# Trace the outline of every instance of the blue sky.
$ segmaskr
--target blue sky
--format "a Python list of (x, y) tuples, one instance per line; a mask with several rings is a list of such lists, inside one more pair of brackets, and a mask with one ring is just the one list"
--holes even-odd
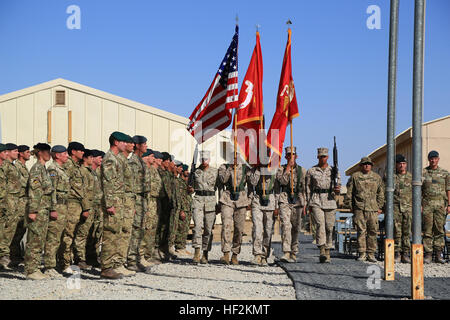
[[(241, 83), (246, 71), (255, 42), (255, 25), (260, 24), (261, 43), (264, 66), (264, 78), (263, 83), (266, 126), (270, 124), (275, 108), (277, 90), (287, 35), (286, 20), (292, 19), (292, 52), (293, 74), (299, 105), (300, 117), (294, 120), (294, 142), (298, 149), (301, 164), (309, 168), (316, 163), (316, 147), (332, 147), (333, 135), (337, 136), (341, 172), (365, 155), (386, 142), (387, 75), (388, 65), (389, 0), (299, 1), (166, 1), (42, 0), (38, 1), (2, 0), (0, 4), (0, 38), (3, 44), (0, 53), (0, 95), (60, 77), (188, 117), (208, 88), (233, 35), (236, 14), (239, 16), (240, 35), (239, 44), (239, 74)], [(427, 1), (426, 16), (425, 82), (424, 122), (449, 114), (450, 84), (448, 77), (450, 71), (450, 1), (444, 0)], [(411, 126), (412, 110), (412, 82), (414, 1), (402, 0), (400, 6), (396, 134)], [(81, 30), (68, 30), (66, 7), (75, 4), (81, 8)], [(369, 15), (365, 11), (370, 4), (381, 8), (381, 30), (369, 30), (365, 24)]]

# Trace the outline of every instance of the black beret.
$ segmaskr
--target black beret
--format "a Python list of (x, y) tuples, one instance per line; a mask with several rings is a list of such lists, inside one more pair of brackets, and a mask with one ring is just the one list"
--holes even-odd
[(61, 145), (56, 145), (51, 148), (51, 152), (56, 153), (62, 153), (68, 150), (63, 146)]
[(6, 151), (6, 146), (5, 145), (0, 143), (0, 152)]
[(401, 154), (397, 154), (395, 159), (396, 161), (396, 163), (405, 162), (407, 162), (405, 157)]
[(7, 143), (6, 145), (5, 143), (6, 149), (7, 150), (13, 150), (18, 149), (18, 146), (15, 144), (11, 143)]
[(180, 161), (176, 160), (174, 161), (176, 166), (179, 167), (183, 166), (183, 163)]
[(51, 149), (50, 145), (49, 145), (45, 143), (38, 143), (32, 147), (35, 149), (41, 151), (50, 151)]
[(147, 150), (142, 156), (142, 157), (146, 157), (151, 155), (154, 154), (153, 150), (149, 149), (147, 149)]
[(154, 150), (153, 152), (155, 159), (163, 159), (162, 153), (158, 151)]
[(75, 150), (83, 151), (85, 150), (84, 145), (78, 142), (70, 142), (67, 149), (68, 151)]
[(430, 151), (428, 155), (428, 159), (435, 157), (439, 157), (439, 153), (437, 151), (433, 150), (434, 151)]
[(162, 152), (162, 159), (163, 161), (170, 160), (171, 160), (171, 155), (167, 152)]
[(132, 139), (135, 144), (141, 144), (147, 142), (147, 138), (143, 136), (137, 135), (135, 135)]
[(83, 158), (86, 158), (90, 156), (94, 156), (92, 155), (92, 151), (88, 149), (85, 149), (84, 151)]
[(91, 151), (91, 155), (94, 157), (102, 156), (102, 151), (95, 149), (91, 149), (93, 150), (89, 150)]
[(184, 164), (182, 165), (183, 171), (188, 171), (188, 167), (189, 169), (188, 165)]
[(129, 136), (121, 132), (116, 131), (111, 134), (111, 136), (114, 140), (126, 142), (128, 141), (128, 138)]
[(19, 145), (18, 147), (18, 151), (20, 152), (24, 152), (30, 149), (29, 146), (25, 145)]
[(132, 137), (128, 135), (126, 135), (126, 139), (125, 142), (130, 143), (134, 143), (134, 142)]

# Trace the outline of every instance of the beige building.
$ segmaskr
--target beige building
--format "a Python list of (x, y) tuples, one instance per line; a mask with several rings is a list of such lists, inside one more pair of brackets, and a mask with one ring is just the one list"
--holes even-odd
[[(147, 136), (149, 148), (161, 151), (166, 151), (172, 154), (179, 160), (190, 166), (196, 142), (186, 129), (189, 119), (178, 115), (64, 79), (57, 79), (47, 82), (0, 96), (0, 142), (5, 143), (25, 144), (31, 147), (38, 142), (44, 142), (54, 145), (60, 144), (66, 146), (72, 141), (77, 141), (83, 143), (87, 149), (99, 149), (105, 151), (109, 149), (108, 137), (114, 131), (122, 131), (132, 136), (137, 135)], [(230, 131), (223, 131), (204, 143), (200, 148), (211, 151), (211, 164), (216, 167), (225, 161), (225, 146), (229, 146)], [(27, 165), (31, 166), (34, 161), (30, 161)], [(185, 106), (189, 109), (196, 106)]]
[[(422, 128), (422, 155), (423, 167), (428, 166), (427, 156), (430, 151), (435, 150), (439, 152), (440, 156), (439, 166), (440, 166), (450, 171), (450, 115), (438, 119), (423, 123)], [(411, 171), (412, 161), (412, 129), (411, 127), (396, 136), (395, 140), (396, 150), (396, 154), (402, 154), (407, 158), (408, 164), (408, 171)], [(385, 171), (387, 146), (385, 144), (368, 155), (374, 163), (373, 170), (383, 176)], [(344, 173), (348, 176), (359, 170), (359, 158), (357, 162), (348, 168)]]

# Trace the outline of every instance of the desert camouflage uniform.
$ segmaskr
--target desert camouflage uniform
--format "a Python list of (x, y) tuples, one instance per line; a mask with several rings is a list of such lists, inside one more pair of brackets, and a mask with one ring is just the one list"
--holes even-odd
[[(271, 240), (274, 222), (273, 212), (278, 206), (278, 195), (279, 187), (276, 178), (276, 172), (272, 175), (261, 175), (260, 169), (256, 169), (248, 172), (248, 182), (254, 187), (255, 191), (251, 201), (252, 219), (253, 226), (252, 228), (253, 250), (252, 248), (253, 255), (261, 255), (268, 257), (270, 253)], [(269, 202), (266, 207), (261, 201), (263, 197), (263, 180), (265, 183), (265, 195)]]
[(95, 180), (93, 170), (89, 167), (83, 165), (80, 167), (81, 175), (82, 173), (85, 189), (85, 195), (91, 205), (90, 206), (91, 209), (87, 218), (81, 216), (79, 221), (77, 224), (75, 231), (74, 247), (75, 261), (78, 263), (82, 262), (86, 262), (86, 248), (88, 235), (90, 230), (93, 223), (94, 217), (93, 205), (92, 204), (95, 197), (94, 189), (95, 185)]
[(92, 173), (94, 177), (94, 197), (92, 203), (91, 213), (89, 214), (93, 216), (92, 228), (89, 231), (86, 252), (86, 258), (89, 264), (93, 263), (95, 265), (99, 262), (101, 240), (103, 228), (103, 212), (101, 202), (103, 195), (100, 178), (101, 172), (101, 167), (97, 167)]
[(19, 204), (20, 193), (22, 192), (21, 176), (20, 172), (14, 164), (6, 158), (2, 164), (3, 171), (6, 178), (6, 197), (5, 201), (6, 207), (5, 215), (3, 225), (0, 236), (0, 258), (5, 257), (9, 258), (10, 250), (9, 249), (15, 233), (17, 225), (20, 219)]
[(29, 212), (37, 213), (35, 221), (30, 220), (27, 214), (26, 218), (27, 236), (25, 256), (25, 275), (31, 274), (37, 271), (41, 263), (41, 256), (44, 246), (49, 218), (49, 209), (56, 205), (56, 195), (49, 175), (44, 165), (37, 161), (30, 170), (28, 195), (29, 201)]
[(63, 259), (62, 254), (64, 253), (60, 250), (61, 241), (61, 237), (67, 222), (67, 201), (70, 190), (70, 184), (69, 177), (62, 167), (54, 160), (48, 167), (48, 173), (55, 191), (56, 202), (51, 206), (50, 211), (56, 211), (58, 216), (56, 220), (49, 219), (44, 254), (44, 265), (46, 269), (51, 269), (57, 267), (57, 253), (59, 262)]
[(145, 187), (146, 179), (146, 165), (140, 157), (133, 153), (132, 153), (128, 161), (133, 174), (134, 182), (134, 192), (136, 196), (135, 206), (136, 204), (136, 211), (132, 225), (130, 244), (128, 255), (128, 265), (133, 265), (137, 263), (140, 256), (140, 248), (144, 234), (144, 222), (147, 211), (147, 196), (148, 188)]
[[(122, 232), (123, 217), (125, 190), (124, 187), (124, 172), (123, 161), (118, 159), (119, 155), (115, 155), (110, 149), (104, 156), (101, 166), (101, 182), (103, 193), (103, 218), (104, 218), (102, 239), (101, 262), (101, 266), (102, 270), (118, 268), (122, 266), (120, 247)], [(115, 207), (115, 214), (108, 213), (105, 209)]]
[(353, 221), (356, 227), (357, 232), (358, 250), (359, 254), (374, 254), (377, 249), (377, 236), (379, 224), (378, 221), (378, 210), (381, 210), (384, 204), (384, 184), (380, 176), (372, 171), (365, 175), (360, 171), (353, 174), (347, 184), (347, 192), (345, 202), (353, 212)]
[(84, 211), (90, 210), (91, 204), (86, 194), (86, 190), (85, 190), (87, 182), (83, 180), (83, 176), (81, 172), (80, 167), (70, 156), (67, 161), (62, 167), (69, 177), (71, 188), (68, 196), (67, 213), (66, 223), (62, 238), (61, 247), (60, 249), (63, 256), (62, 267), (65, 269), (71, 265), (73, 258), (73, 253), (72, 251), (74, 243), (76, 226), (80, 220), (81, 214)]
[[(201, 248), (202, 251), (211, 251), (212, 228), (213, 228), (216, 216), (216, 199), (215, 192), (217, 185), (218, 169), (209, 166), (207, 170), (204, 170), (199, 167), (194, 171), (194, 186), (195, 194), (193, 197), (192, 205), (194, 225), (192, 243), (192, 248)], [(210, 195), (201, 195), (199, 194), (205, 192)]]
[(440, 167), (434, 170), (427, 166), (423, 171), (422, 196), (423, 218), (423, 241), (425, 253), (430, 253), (434, 250), (439, 252), (443, 250), (444, 244), (444, 227), (446, 219), (448, 202), (447, 193), (450, 189), (450, 175), (448, 171)]
[[(280, 214), (282, 234), (282, 251), (285, 253), (297, 254), (298, 250), (298, 237), (301, 226), (301, 218), (304, 207), (306, 203), (305, 198), (305, 182), (306, 170), (302, 167), (296, 164), (293, 168), (293, 177), (294, 195), (296, 199), (295, 203), (291, 204), (288, 201), (288, 196), (291, 192), (291, 175), (290, 170), (286, 170), (286, 165), (285, 165), (277, 171), (277, 180), (280, 186), (280, 192), (278, 200)], [(298, 170), (301, 170), (300, 181), (298, 181)]]
[[(318, 247), (325, 246), (326, 249), (331, 249), (332, 247), (333, 228), (335, 223), (335, 214), (337, 207), (334, 190), (331, 190), (332, 172), (332, 167), (328, 166), (323, 169), (316, 165), (308, 170), (306, 174), (306, 195), (308, 207), (312, 208), (312, 215), (313, 223), (316, 228), (316, 243)], [(341, 183), (340, 175), (338, 171), (337, 180), (339, 186)]]
[(411, 228), (412, 218), (412, 174), (406, 171), (406, 174), (400, 174), (398, 173), (394, 174), (394, 228), (395, 252), (397, 252), (409, 255), (411, 246), (410, 245)]
[[(240, 253), (246, 215), (247, 206), (249, 205), (249, 201), (246, 188), (247, 180), (247, 168), (241, 164), (238, 164), (236, 170), (236, 192), (240, 195), (237, 201), (231, 200), (230, 193), (234, 190), (233, 186), (234, 174), (234, 166), (223, 164), (219, 168), (218, 175), (220, 183), (224, 185), (225, 189), (222, 193), (219, 201), (221, 205), (222, 231), (221, 234), (221, 244), (222, 252), (225, 253), (232, 251), (232, 253), (236, 255)], [(234, 223), (233, 237), (231, 239), (231, 232), (233, 228)]]
[[(177, 250), (186, 249), (187, 234), (189, 230), (189, 227), (192, 216), (191, 206), (192, 204), (192, 198), (190, 194), (187, 189), (188, 187), (187, 182), (183, 179), (178, 176), (175, 180), (175, 186), (174, 199), (173, 204), (175, 209), (175, 213), (171, 220), (171, 231), (169, 241), (169, 246), (170, 248), (173, 244)], [(181, 221), (180, 214), (182, 210), (185, 214), (185, 219)]]
[(27, 195), (28, 189), (28, 184), (29, 174), (28, 170), (24, 164), (18, 160), (15, 160), (15, 165), (19, 171), (21, 176), (21, 192), (19, 193), (18, 214), (18, 221), (15, 233), (12, 242), (10, 246), (10, 256), (12, 261), (18, 261), (22, 260), (23, 256), (23, 251), (21, 247), (21, 242), (25, 234), (26, 230), (24, 223), (24, 219), (27, 212), (28, 199)]

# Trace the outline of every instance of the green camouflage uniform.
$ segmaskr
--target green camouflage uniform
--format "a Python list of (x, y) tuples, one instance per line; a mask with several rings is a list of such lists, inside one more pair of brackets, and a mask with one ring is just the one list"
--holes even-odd
[(6, 177), (2, 168), (2, 166), (0, 166), (0, 235), (3, 234), (3, 230), (6, 217), (6, 213), (5, 200), (7, 191), (6, 186)]
[[(114, 269), (122, 266), (120, 248), (122, 233), (124, 202), (125, 193), (124, 184), (124, 172), (123, 161), (118, 159), (119, 155), (115, 155), (110, 149), (104, 156), (101, 167), (101, 183), (103, 191), (103, 215), (104, 219), (102, 240), (101, 261), (101, 267), (103, 271), (110, 268)], [(115, 207), (115, 214), (108, 213), (105, 209)]]
[(444, 226), (446, 221), (448, 200), (447, 193), (450, 189), (450, 176), (448, 171), (440, 167), (434, 170), (427, 166), (423, 171), (422, 196), (423, 218), (423, 241), (425, 253), (430, 253), (434, 250), (438, 251), (442, 251), (444, 246)]
[(359, 254), (374, 254), (377, 249), (378, 217), (378, 210), (381, 210), (384, 204), (384, 185), (382, 179), (378, 174), (371, 171), (365, 175), (360, 171), (353, 174), (347, 184), (347, 192), (345, 202), (353, 212), (353, 221), (356, 227), (357, 232), (358, 250)]
[(10, 249), (9, 249), (15, 233), (17, 225), (20, 219), (19, 204), (19, 198), (22, 191), (21, 174), (15, 165), (7, 159), (2, 162), (3, 171), (6, 178), (6, 185), (7, 189), (6, 198), (6, 214), (0, 236), (0, 258), (5, 256), (9, 257)]
[(30, 171), (28, 195), (29, 201), (29, 212), (37, 213), (35, 221), (30, 220), (28, 216), (26, 216), (27, 238), (25, 256), (25, 272), (27, 275), (38, 271), (41, 261), (41, 256), (44, 246), (49, 218), (49, 210), (56, 205), (56, 195), (49, 175), (44, 165), (38, 161), (33, 166)]
[(158, 218), (161, 211), (161, 204), (160, 200), (164, 195), (162, 180), (158, 169), (151, 167), (146, 169), (146, 184), (150, 190), (147, 194), (147, 199), (148, 215), (145, 216), (144, 223), (145, 229), (143, 243), (143, 250), (140, 250), (140, 255), (145, 254), (145, 259), (151, 259), (154, 255), (154, 250), (156, 246), (156, 236), (159, 218)]
[(63, 166), (63, 168), (69, 177), (71, 188), (68, 197), (67, 214), (66, 225), (63, 233), (61, 247), (63, 258), (62, 264), (64, 269), (70, 266), (72, 262), (72, 247), (74, 242), (76, 226), (80, 220), (81, 214), (84, 211), (90, 210), (91, 204), (86, 194), (86, 188), (87, 182), (83, 180), (83, 176), (81, 172), (80, 167), (70, 156), (67, 161)]
[(174, 213), (173, 202), (174, 178), (174, 175), (170, 172), (162, 169), (158, 169), (160, 174), (163, 187), (162, 189), (164, 195), (161, 199), (161, 211), (159, 217), (158, 223), (157, 234), (158, 247), (162, 250), (168, 250), (168, 245), (170, 221), (171, 217)]
[(404, 174), (395, 173), (394, 177), (394, 228), (395, 252), (397, 252), (409, 255), (411, 246), (410, 243), (412, 215), (412, 174), (408, 172)]
[(61, 166), (54, 160), (48, 167), (48, 173), (52, 183), (52, 185), (55, 190), (56, 204), (52, 205), (51, 211), (56, 211), (58, 216), (56, 220), (49, 219), (46, 240), (45, 244), (44, 263), (46, 269), (56, 268), (57, 263), (56, 259), (57, 253), (59, 262), (63, 261), (62, 251), (59, 251), (61, 243), (61, 237), (67, 222), (67, 201), (70, 190), (70, 184), (69, 177)]
[[(191, 208), (192, 202), (192, 198), (190, 194), (187, 189), (188, 187), (187, 182), (183, 179), (178, 176), (175, 180), (175, 188), (174, 199), (173, 204), (175, 209), (175, 213), (171, 220), (171, 230), (169, 242), (169, 246), (174, 245), (176, 249), (185, 249), (186, 247), (187, 236), (189, 231), (190, 222), (192, 217), (192, 212)], [(185, 218), (183, 222), (180, 217), (180, 213), (182, 210), (185, 214)]]
[(139, 252), (141, 252), (140, 248), (144, 233), (144, 220), (147, 210), (147, 197), (148, 187), (145, 187), (146, 177), (146, 170), (147, 168), (141, 157), (137, 156), (136, 154), (132, 153), (128, 161), (130, 167), (133, 173), (134, 183), (133, 183), (136, 199), (135, 204), (136, 208), (136, 212), (133, 219), (130, 243), (128, 255), (128, 265), (134, 265), (137, 263), (140, 256)]
[(101, 201), (103, 196), (103, 192), (101, 186), (100, 177), (101, 171), (101, 167), (97, 167), (95, 171), (91, 171), (94, 177), (94, 197), (93, 199), (91, 213), (89, 214), (93, 216), (92, 228), (91, 226), (88, 236), (86, 252), (86, 258), (89, 264), (93, 263), (96, 264), (100, 256), (100, 249), (101, 239), (103, 227), (103, 213), (101, 205)]
[(93, 223), (94, 217), (95, 212), (92, 210), (93, 206), (92, 204), (95, 197), (94, 189), (95, 185), (95, 180), (93, 170), (89, 167), (82, 165), (80, 168), (81, 175), (82, 174), (85, 187), (85, 195), (87, 199), (91, 205), (91, 209), (87, 218), (81, 216), (79, 221), (77, 224), (75, 231), (74, 247), (75, 261), (80, 262), (86, 262), (86, 248), (88, 235), (90, 230)]
[(21, 192), (19, 193), (18, 214), (18, 221), (15, 233), (12, 242), (10, 246), (10, 256), (12, 261), (18, 261), (22, 260), (23, 255), (23, 251), (21, 247), (21, 242), (25, 234), (26, 230), (24, 223), (24, 218), (27, 213), (28, 198), (27, 198), (29, 174), (28, 170), (24, 164), (18, 160), (15, 161), (15, 165), (19, 171), (21, 176)]

